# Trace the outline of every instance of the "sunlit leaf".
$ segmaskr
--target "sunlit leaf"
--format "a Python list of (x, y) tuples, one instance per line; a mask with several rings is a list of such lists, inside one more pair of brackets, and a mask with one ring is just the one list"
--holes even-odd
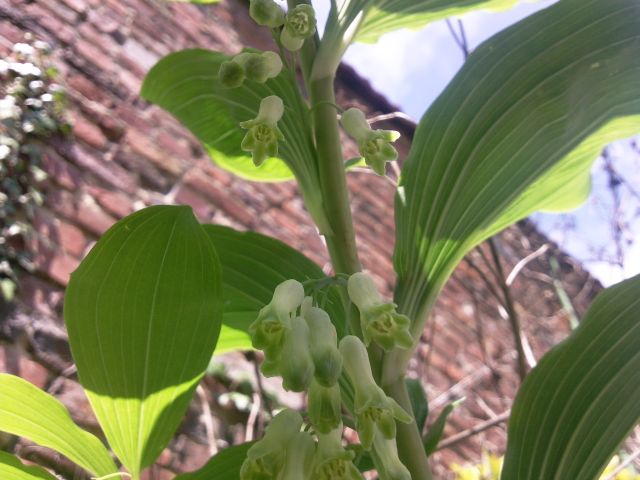
[[(205, 224), (204, 228), (214, 245), (219, 256), (223, 271), (223, 296), (225, 304), (222, 330), (216, 351), (218, 353), (241, 348), (251, 348), (251, 342), (247, 332), (248, 325), (255, 320), (260, 309), (270, 302), (276, 286), (287, 279), (295, 279), (301, 282), (324, 279), (325, 275), (320, 267), (296, 250), (273, 238), (253, 232), (239, 232), (227, 227)], [(344, 312), (339, 297), (332, 291), (327, 297), (323, 295), (318, 299), (330, 315), (339, 333), (344, 334), (345, 324)]]
[(460, 260), (472, 247), (514, 222), (536, 211), (575, 206), (586, 196), (590, 166), (604, 145), (613, 140), (628, 136), (640, 130), (640, 5), (636, 0), (565, 0), (516, 24), (485, 42), (470, 57), (466, 64), (421, 120), (409, 155), (405, 163), (396, 206), (397, 238), (394, 263), (399, 276), (396, 298), (403, 311), (416, 319), (414, 335), (418, 334), (425, 317), (444, 283)]
[[(55, 398), (25, 380), (15, 376), (1, 373), (0, 378), (0, 431), (23, 437), (39, 445), (50, 448), (60, 453), (91, 473), (100, 476), (118, 471), (109, 453), (99, 439), (78, 427), (71, 418), (66, 408)], [(0, 478), (5, 479), (3, 472), (12, 465), (6, 458), (0, 456)]]
[(603, 291), (596, 299), (581, 323), (565, 341), (545, 355), (527, 377), (516, 397), (508, 427), (508, 444), (502, 476), (503, 480), (573, 479), (588, 480), (597, 479), (621, 443), (640, 419), (640, 275)]
[(242, 444), (230, 447), (223, 450), (211, 458), (203, 467), (198, 470), (178, 475), (174, 480), (236, 480), (240, 478), (240, 468), (246, 457), (247, 452), (254, 442), (248, 442)]
[(71, 278), (65, 298), (64, 314), (72, 350), (81, 382), (111, 446), (128, 470), (135, 475), (152, 463), (169, 441), (182, 417), (194, 390), (206, 369), (218, 337), (222, 315), (221, 288), (221, 269), (213, 246), (188, 207), (156, 206), (139, 211), (118, 222), (101, 238)]
[(25, 465), (16, 457), (6, 452), (0, 451), (0, 477), (3, 480), (56, 480), (54, 476), (53, 476), (43, 469), (35, 466), (29, 466)]

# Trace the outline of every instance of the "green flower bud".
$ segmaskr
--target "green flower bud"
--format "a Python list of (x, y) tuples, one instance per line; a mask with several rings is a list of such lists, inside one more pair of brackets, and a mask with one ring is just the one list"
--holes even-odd
[(376, 432), (380, 432), (385, 438), (395, 438), (396, 432), (396, 425), (395, 420), (405, 423), (411, 423), (413, 419), (395, 400), (387, 396), (381, 388), (376, 384), (372, 374), (366, 348), (360, 339), (354, 336), (345, 336), (340, 342), (339, 349), (343, 358), (344, 368), (351, 381), (355, 391), (354, 408), (356, 419), (356, 426), (362, 446), (366, 449), (370, 449)]
[(397, 160), (398, 154), (391, 143), (396, 141), (400, 136), (399, 132), (387, 130), (372, 130), (367, 121), (363, 112), (356, 108), (351, 108), (342, 114), (341, 121), (342, 125), (348, 134), (355, 140), (358, 145), (360, 153), (365, 160), (366, 164), (372, 168), (377, 174), (381, 176), (385, 174), (385, 162)]
[(299, 413), (293, 410), (287, 409), (275, 416), (267, 428), (264, 437), (253, 445), (247, 452), (247, 457), (241, 467), (240, 480), (254, 480), (273, 479), (282, 471), (285, 464), (285, 452), (282, 445), (287, 445), (291, 438), (295, 437), (300, 431), (303, 421)]
[(271, 51), (261, 52), (262, 53), (246, 52), (235, 56), (232, 60), (243, 68), (245, 74), (247, 79), (261, 83), (265, 82), (269, 79), (274, 78), (280, 74), (283, 66), (282, 61), (279, 55)]
[(354, 453), (345, 449), (342, 445), (341, 440), (343, 427), (341, 423), (337, 428), (332, 431), (325, 434), (321, 433), (317, 433), (318, 439), (318, 445), (314, 467), (313, 480), (363, 480), (363, 476), (352, 462), (355, 455)]
[(311, 478), (311, 474), (312, 464), (316, 446), (315, 442), (309, 433), (305, 432), (298, 432), (296, 435), (292, 436), (285, 446), (285, 464), (281, 472), (277, 478), (279, 480), (307, 480)]
[(396, 312), (396, 304), (389, 302), (385, 302), (379, 293), (372, 278), (366, 274), (361, 272), (352, 275), (348, 282), (348, 291), (350, 299), (358, 308), (360, 312), (361, 327), (366, 345), (368, 346), (372, 340), (379, 344), (386, 352), (397, 346), (404, 349), (409, 348), (413, 345), (413, 339), (409, 330), (410, 324), (409, 318)]
[(236, 62), (232, 61), (226, 61), (221, 64), (218, 74), (220, 83), (227, 88), (235, 88), (241, 86), (245, 79), (245, 71), (243, 67)]
[(285, 14), (282, 8), (273, 0), (251, 0), (249, 11), (251, 17), (257, 24), (271, 28), (276, 28), (281, 26), (284, 24)]
[(336, 384), (331, 387), (325, 387), (314, 380), (309, 387), (308, 400), (308, 411), (309, 419), (317, 432), (327, 433), (338, 427), (342, 423), (341, 408), (341, 394), (340, 387)]
[(284, 136), (277, 126), (277, 123), (281, 118), (284, 112), (284, 106), (282, 100), (276, 96), (270, 96), (263, 99), (261, 102), (258, 115), (255, 119), (240, 123), (240, 126), (248, 131), (241, 144), (242, 150), (252, 153), (253, 161), (256, 166), (260, 166), (267, 158), (277, 156), (278, 152), (278, 140), (284, 140)]
[(311, 298), (307, 297), (302, 305), (302, 313), (312, 333), (310, 340), (310, 349), (315, 368), (315, 378), (322, 386), (329, 387), (335, 385), (342, 371), (342, 358), (337, 348), (337, 332), (328, 315), (324, 310), (311, 306)]
[(391, 439), (386, 438), (377, 431), (374, 439), (373, 446), (374, 450), (377, 455), (380, 464), (378, 472), (381, 480), (411, 480), (410, 472), (400, 460), (398, 456), (397, 446), (395, 438)]
[(308, 325), (302, 317), (295, 317), (291, 323), (291, 329), (286, 333), (279, 360), (278, 368), (279, 372), (283, 379), (283, 388), (288, 391), (301, 392), (307, 390), (314, 374), (314, 366), (309, 349), (309, 339), (310, 335)]
[(301, 4), (295, 7), (288, 12), (285, 21), (280, 40), (284, 47), (291, 51), (296, 51), (300, 49), (306, 39), (314, 35), (316, 31), (316, 24), (315, 11), (311, 5)]
[(270, 376), (264, 370), (269, 370), (269, 364), (277, 361), (284, 342), (285, 332), (291, 329), (291, 320), (304, 298), (304, 289), (301, 283), (295, 280), (287, 280), (276, 287), (271, 302), (260, 310), (258, 317), (248, 328), (254, 348), (265, 351), (266, 360), (263, 364), (263, 374)]

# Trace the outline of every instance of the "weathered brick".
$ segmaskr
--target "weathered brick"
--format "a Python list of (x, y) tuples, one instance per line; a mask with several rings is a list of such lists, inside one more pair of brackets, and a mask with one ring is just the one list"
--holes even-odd
[(159, 59), (159, 55), (157, 55), (135, 40), (129, 37), (122, 48), (120, 54), (120, 60), (122, 64), (129, 67), (141, 75), (144, 75)]
[(34, 226), (38, 232), (53, 243), (60, 246), (66, 252), (78, 257), (82, 255), (87, 244), (85, 236), (78, 228), (64, 221), (55, 218), (42, 209), (37, 211), (34, 221)]
[(82, 0), (61, 0), (64, 4), (76, 12), (82, 15), (83, 15), (87, 12), (88, 6), (86, 2)]
[(0, 345), (0, 372), (4, 372), (19, 376), (41, 389), (45, 387), (48, 382), (49, 376), (49, 372), (41, 365), (29, 358), (27, 352), (20, 347), (12, 345)]
[(55, 317), (61, 314), (64, 295), (63, 290), (51, 283), (46, 282), (30, 275), (20, 278), (20, 284), (19, 297), (20, 301), (34, 308), (39, 312), (50, 317)]
[(90, 195), (94, 197), (96, 201), (110, 213), (119, 218), (126, 216), (134, 211), (132, 205), (133, 203), (131, 198), (117, 191), (112, 191), (95, 186), (88, 186), (87, 189)]
[(107, 145), (107, 140), (105, 136), (99, 128), (85, 119), (84, 117), (78, 116), (73, 122), (73, 131), (75, 138), (90, 146), (99, 150), (104, 150)]
[(73, 190), (79, 187), (82, 182), (82, 176), (80, 171), (74, 166), (66, 161), (56, 153), (50, 149), (44, 152), (42, 163), (43, 168), (49, 176), (52, 179), (59, 185), (66, 189)]
[(184, 185), (181, 185), (176, 194), (175, 199), (176, 203), (188, 205), (192, 207), (195, 214), (202, 221), (209, 221), (213, 215), (214, 209), (210, 202)]
[(78, 145), (64, 145), (64, 148), (61, 152), (65, 157), (72, 161), (80, 167), (90, 171), (99, 178), (114, 187), (129, 193), (133, 193), (136, 189), (136, 182), (133, 176), (113, 161), (107, 160), (105, 156), (98, 153), (91, 153)]
[(88, 43), (79, 41), (73, 47), (76, 53), (86, 62), (87, 62), (99, 70), (98, 71), (106, 73), (110, 73), (114, 71), (116, 67), (114, 62), (107, 53), (96, 47)]
[(77, 222), (96, 235), (100, 236), (116, 222), (116, 219), (108, 214), (89, 196), (85, 195), (78, 203), (77, 207), (76, 218)]
[(23, 40), (24, 34), (21, 30), (11, 23), (7, 21), (2, 21), (0, 24), (0, 37), (4, 37), (6, 39), (11, 43), (17, 43)]
[(41, 240), (36, 241), (36, 248), (34, 258), (34, 263), (39, 270), (60, 285), (64, 286), (68, 283), (71, 273), (79, 266), (79, 259), (56, 249), (55, 246), (48, 244)]
[(107, 103), (107, 98), (103, 89), (84, 75), (79, 73), (71, 74), (66, 80), (69, 87), (78, 92), (88, 99), (102, 103)]
[(157, 146), (170, 153), (178, 156), (178, 158), (184, 159), (188, 159), (192, 156), (192, 152), (189, 143), (185, 138), (185, 134), (179, 135), (179, 136), (168, 132), (164, 130), (161, 130), (156, 137), (156, 142)]
[(185, 162), (174, 156), (168, 155), (163, 151), (158, 148), (150, 141), (148, 137), (144, 135), (140, 132), (134, 129), (129, 129), (126, 136), (127, 142), (130, 146), (133, 152), (148, 159), (158, 167), (173, 175), (178, 176), (185, 170)]

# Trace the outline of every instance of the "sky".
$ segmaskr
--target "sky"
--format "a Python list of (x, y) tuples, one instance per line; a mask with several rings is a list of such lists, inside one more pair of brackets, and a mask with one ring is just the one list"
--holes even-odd
[[(344, 60), (370, 81), (373, 87), (415, 120), (419, 120), (421, 116), (454, 76), (463, 63), (463, 54), (453, 38), (445, 21), (433, 23), (418, 31), (402, 30), (386, 34), (375, 45), (361, 44), (352, 45), (347, 52)], [(623, 186), (620, 190), (619, 220), (628, 223), (628, 235), (622, 241), (625, 260), (621, 267), (606, 261), (600, 261), (601, 257), (615, 257), (616, 253), (610, 227), (614, 202), (608, 189), (603, 159), (594, 163), (592, 196), (582, 207), (568, 215), (535, 214), (532, 218), (542, 231), (568, 253), (581, 260), (584, 266), (606, 286), (613, 284), (640, 272), (640, 242), (634, 240), (640, 237), (640, 222), (637, 217), (640, 198), (636, 198)], [(521, 2), (510, 10), (501, 12), (476, 11), (461, 16), (469, 46), (472, 50), (490, 36), (538, 10), (552, 5), (555, 1), (545, 0), (536, 2)], [(619, 142), (611, 147), (610, 152), (616, 167), (630, 184), (638, 186), (636, 190), (640, 192), (640, 153), (633, 153), (628, 142)], [(314, 4), (322, 27), (330, 4), (329, 0), (315, 0)]]

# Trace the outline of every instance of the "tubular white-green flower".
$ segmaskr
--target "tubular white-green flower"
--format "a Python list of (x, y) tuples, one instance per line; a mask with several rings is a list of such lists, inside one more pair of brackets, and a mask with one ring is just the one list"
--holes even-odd
[(312, 306), (311, 298), (307, 297), (303, 303), (301, 308), (302, 314), (306, 321), (312, 334), (310, 338), (310, 349), (315, 368), (315, 378), (322, 386), (329, 387), (335, 385), (342, 371), (342, 358), (337, 347), (337, 332), (328, 314), (322, 309)]
[(275, 367), (283, 379), (283, 388), (288, 391), (302, 392), (306, 390), (309, 386), (314, 374), (314, 366), (309, 349), (309, 342), (310, 332), (307, 324), (302, 317), (297, 317), (291, 320), (291, 329), (286, 332), (281, 352), (278, 363)]
[(341, 443), (343, 427), (341, 423), (337, 428), (327, 433), (317, 433), (318, 443), (315, 459), (312, 480), (361, 480), (364, 478), (352, 461), (355, 455), (354, 452), (349, 451), (344, 448)]
[(283, 470), (285, 463), (285, 451), (283, 446), (288, 444), (291, 438), (295, 437), (300, 431), (303, 421), (299, 413), (293, 410), (286, 409), (276, 415), (266, 429), (264, 437), (253, 445), (247, 452), (247, 457), (242, 465), (240, 473), (240, 480), (262, 480), (266, 478), (275, 478)]
[(251, 0), (249, 11), (250, 16), (257, 24), (271, 28), (276, 28), (282, 26), (285, 18), (285, 14), (282, 8), (273, 0)]
[(240, 123), (240, 126), (248, 131), (241, 144), (242, 150), (252, 153), (253, 162), (256, 166), (260, 166), (267, 158), (277, 156), (278, 152), (278, 140), (284, 140), (284, 136), (276, 124), (281, 118), (284, 112), (284, 106), (282, 100), (276, 96), (270, 96), (263, 99), (260, 104), (258, 116), (254, 119)]
[(220, 83), (227, 88), (236, 88), (242, 85), (246, 77), (244, 68), (239, 64), (232, 60), (221, 63), (218, 74)]
[(351, 276), (348, 281), (348, 293), (351, 300), (357, 307), (360, 313), (361, 326), (366, 346), (373, 340), (388, 352), (396, 346), (404, 349), (412, 347), (413, 339), (409, 330), (411, 322), (407, 316), (397, 313), (395, 304), (391, 302), (385, 302), (378, 291), (372, 278), (365, 273), (359, 272)]
[(373, 443), (373, 447), (380, 464), (378, 470), (379, 475), (381, 480), (411, 480), (411, 474), (405, 466), (400, 460), (398, 454), (397, 446), (395, 438), (391, 439), (384, 437), (380, 432), (376, 432)]
[(306, 480), (311, 479), (312, 469), (312, 464), (316, 446), (315, 442), (309, 433), (305, 432), (299, 432), (291, 437), (287, 443), (280, 447), (285, 449), (285, 463), (280, 473), (276, 480)]
[(336, 384), (330, 387), (325, 387), (313, 379), (309, 387), (308, 398), (308, 415), (311, 422), (317, 432), (327, 433), (341, 425), (342, 420), (341, 409), (341, 394), (340, 387)]
[(341, 115), (341, 123), (346, 132), (355, 140), (358, 145), (361, 156), (365, 159), (366, 164), (372, 168), (379, 175), (385, 175), (385, 162), (397, 160), (398, 155), (397, 150), (390, 144), (397, 140), (400, 136), (399, 132), (388, 130), (372, 130), (363, 112), (356, 108), (350, 108)]
[(352, 336), (345, 336), (340, 342), (339, 349), (343, 359), (343, 366), (355, 390), (354, 409), (356, 420), (356, 427), (361, 443), (365, 449), (370, 449), (376, 432), (380, 432), (384, 437), (390, 439), (395, 438), (396, 432), (396, 425), (395, 420), (405, 423), (411, 423), (413, 419), (395, 400), (387, 396), (383, 390), (376, 384), (372, 374), (366, 347), (358, 337)]
[(270, 79), (279, 75), (283, 67), (282, 61), (279, 55), (271, 51), (259, 52), (261, 53), (251, 52), (245, 52), (237, 55), (231, 60), (241, 66), (248, 80), (255, 81), (259, 83), (263, 83)]
[(315, 34), (316, 28), (316, 24), (315, 11), (311, 5), (303, 4), (299, 4), (289, 11), (286, 16), (283, 30), (281, 34), (280, 41), (284, 47), (291, 51), (298, 51), (303, 45), (305, 40)]

